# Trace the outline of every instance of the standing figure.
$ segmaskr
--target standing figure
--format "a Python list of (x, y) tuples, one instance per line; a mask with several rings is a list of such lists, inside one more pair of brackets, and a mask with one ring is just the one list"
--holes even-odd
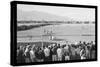
[(59, 47), (58, 47), (57, 51), (58, 61), (62, 61), (62, 50), (61, 46)]
[(48, 59), (50, 59), (49, 55), (50, 57), (50, 50), (47, 45), (44, 50), (44, 54), (45, 56), (44, 61), (51, 61)]
[(57, 61), (57, 46), (55, 46), (57, 45), (53, 46), (52, 51), (52, 61)]

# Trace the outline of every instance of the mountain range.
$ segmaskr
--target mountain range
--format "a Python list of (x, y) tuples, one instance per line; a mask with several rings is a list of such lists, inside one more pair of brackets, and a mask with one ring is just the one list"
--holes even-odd
[(32, 11), (22, 11), (24, 10), (17, 9), (17, 21), (72, 21), (72, 19), (68, 17), (65, 17), (61, 16), (48, 13), (39, 11), (34, 11), (36, 10)]

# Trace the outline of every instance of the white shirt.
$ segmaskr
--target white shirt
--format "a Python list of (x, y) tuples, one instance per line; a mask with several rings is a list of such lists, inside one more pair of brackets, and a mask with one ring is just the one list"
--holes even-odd
[(24, 53), (25, 57), (27, 52), (28, 52), (28, 48), (26, 48)]
[(60, 58), (62, 55), (62, 50), (63, 49), (59, 48), (57, 50), (57, 54)]
[(50, 54), (50, 50), (47, 48), (45, 48), (44, 51), (45, 56), (49, 56)]
[(30, 52), (30, 54), (31, 58), (35, 58), (35, 53), (32, 49)]
[(68, 51), (69, 47), (67, 46), (63, 48), (66, 49), (64, 50)]

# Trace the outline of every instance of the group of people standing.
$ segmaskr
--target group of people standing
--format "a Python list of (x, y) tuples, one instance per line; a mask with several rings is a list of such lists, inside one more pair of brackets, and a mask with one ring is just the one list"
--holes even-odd
[(36, 46), (35, 44), (31, 45), (30, 44), (26, 45), (20, 45), (17, 49), (17, 63), (24, 63), (39, 62), (54, 61), (63, 61), (76, 60), (91, 59), (95, 59), (95, 44), (92, 42), (87, 42), (89, 43), (83, 42), (80, 41), (79, 43), (75, 44), (69, 44), (67, 43), (62, 45), (60, 44), (51, 44), (43, 46)]

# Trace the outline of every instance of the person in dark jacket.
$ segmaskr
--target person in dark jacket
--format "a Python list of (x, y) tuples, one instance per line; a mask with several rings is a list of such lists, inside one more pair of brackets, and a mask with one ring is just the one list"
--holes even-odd
[(23, 52), (22, 46), (20, 46), (17, 56), (17, 63), (24, 63), (25, 61), (24, 50)]

